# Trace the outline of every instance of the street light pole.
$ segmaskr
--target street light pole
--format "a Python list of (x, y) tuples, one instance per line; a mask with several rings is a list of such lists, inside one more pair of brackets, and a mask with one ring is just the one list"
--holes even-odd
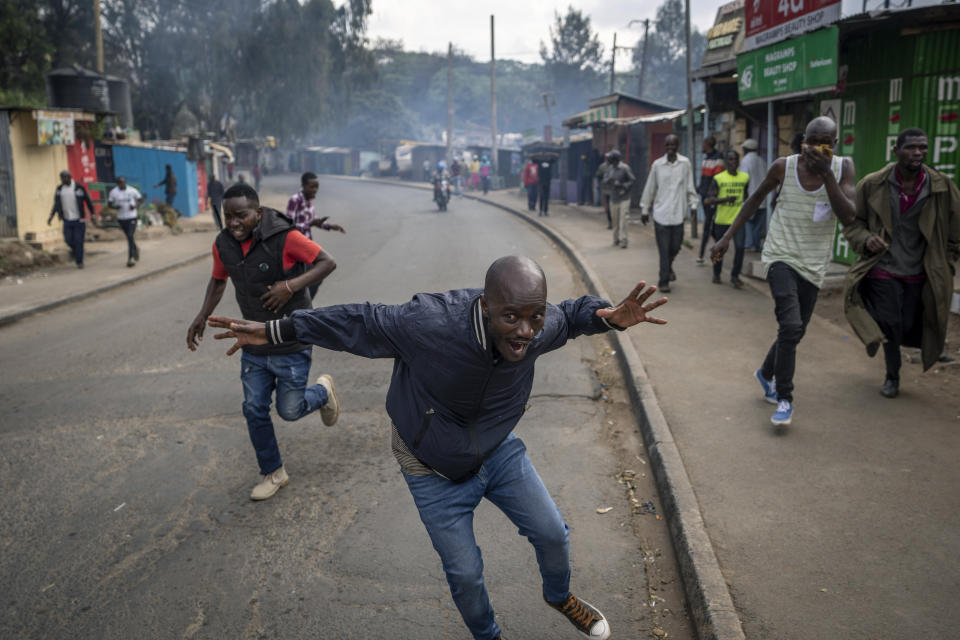
[[(692, 98), (692, 92), (690, 34), (690, 0), (685, 0), (685, 28), (686, 50), (686, 79), (687, 101), (687, 129), (686, 134), (688, 159), (690, 163), (692, 172), (694, 164), (694, 116)], [(691, 238), (698, 239), (697, 216), (695, 210), (691, 215)]]
[(491, 117), (492, 139), (492, 156), (491, 160), (492, 174), (497, 175), (498, 163), (497, 116), (495, 76), (494, 21), (494, 15), (490, 15), (490, 32), (491, 40), (490, 44), (491, 56), (490, 68), (491, 82)]
[(94, 5), (93, 9), (94, 15), (94, 22), (95, 38), (97, 62), (97, 73), (104, 74), (104, 59), (100, 12), (100, 0), (94, 0)]

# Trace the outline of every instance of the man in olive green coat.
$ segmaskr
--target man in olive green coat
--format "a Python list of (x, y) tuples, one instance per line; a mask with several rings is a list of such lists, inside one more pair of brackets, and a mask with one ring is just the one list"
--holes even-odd
[(883, 344), (887, 372), (881, 393), (890, 399), (899, 394), (900, 345), (921, 347), (924, 371), (936, 362), (944, 347), (953, 286), (954, 263), (960, 258), (960, 191), (948, 177), (924, 164), (928, 148), (928, 138), (922, 130), (914, 128), (900, 132), (894, 150), (898, 161), (864, 177), (857, 186), (856, 217), (853, 223), (844, 227), (843, 232), (852, 249), (861, 255), (847, 274), (844, 295), (844, 311), (851, 326), (872, 357)]

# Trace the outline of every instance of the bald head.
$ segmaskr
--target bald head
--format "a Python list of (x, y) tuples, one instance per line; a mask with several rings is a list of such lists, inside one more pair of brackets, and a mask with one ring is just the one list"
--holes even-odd
[(833, 120), (825, 116), (821, 116), (812, 120), (807, 126), (805, 132), (805, 139), (828, 137), (835, 140), (837, 134), (837, 125)]
[(530, 258), (519, 256), (506, 256), (495, 261), (487, 271), (484, 292), (480, 299), (482, 311), (487, 320), (494, 347), (507, 361), (519, 361), (526, 355), (528, 346), (544, 325), (546, 314), (546, 278), (540, 266)]
[(533, 260), (524, 256), (506, 256), (498, 259), (491, 264), (486, 274), (484, 288), (484, 297), (488, 299), (495, 299), (499, 301), (505, 301), (518, 297), (526, 299), (532, 297), (546, 299), (546, 281), (544, 273), (540, 266)]

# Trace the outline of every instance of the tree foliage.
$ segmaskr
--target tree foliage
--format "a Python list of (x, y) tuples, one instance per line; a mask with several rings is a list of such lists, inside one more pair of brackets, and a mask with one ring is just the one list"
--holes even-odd
[[(684, 3), (680, 0), (665, 0), (658, 9), (647, 47), (647, 68), (644, 73), (644, 98), (680, 107), (686, 104), (686, 51)], [(706, 47), (706, 40), (704, 35), (694, 28), (691, 32), (691, 64), (696, 66), (702, 58)], [(633, 61), (638, 74), (641, 67), (643, 43), (641, 38), (633, 52)], [(699, 104), (703, 99), (703, 86), (699, 83), (694, 83), (694, 104)]]
[(547, 95), (541, 96), (541, 104), (546, 101), (553, 105), (552, 112), (560, 114), (560, 118), (551, 118), (557, 125), (562, 118), (586, 108), (585, 97), (595, 97), (606, 93), (603, 69), (603, 49), (598, 37), (592, 30), (590, 18), (570, 5), (563, 17), (556, 11), (554, 24), (550, 29), (550, 47), (541, 41), (540, 53), (547, 79)]
[(0, 104), (7, 106), (42, 106), (45, 102), (45, 92), (44, 75), (50, 67), (54, 50), (46, 39), (39, 13), (31, 0), (0, 0), (0, 40), (3, 44), (2, 55), (0, 59)]

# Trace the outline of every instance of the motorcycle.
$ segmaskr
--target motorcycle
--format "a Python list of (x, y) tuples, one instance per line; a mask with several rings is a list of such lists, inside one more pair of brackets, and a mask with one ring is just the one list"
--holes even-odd
[(434, 198), (440, 211), (446, 211), (451, 197), (449, 178), (446, 176), (435, 179), (434, 184), (435, 191)]

